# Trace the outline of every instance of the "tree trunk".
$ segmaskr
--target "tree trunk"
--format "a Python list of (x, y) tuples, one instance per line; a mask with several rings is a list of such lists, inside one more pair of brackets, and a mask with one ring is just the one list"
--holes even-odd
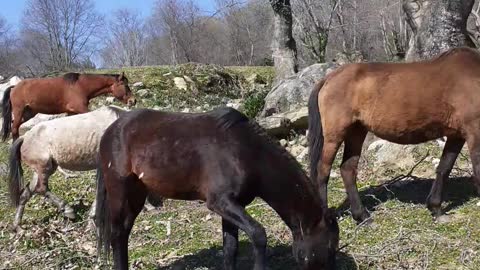
[(276, 74), (276, 81), (280, 80), (295, 74), (298, 70), (297, 61), (297, 54), (296, 43), (292, 34), (292, 25), (293, 21), (292, 16), (292, 9), (290, 4), (290, 0), (270, 0), (270, 2), (274, 12), (274, 34), (272, 47), (273, 49), (273, 57)]
[(403, 8), (406, 14), (407, 21), (411, 28), (412, 32), (409, 43), (409, 47), (406, 56), (406, 61), (416, 61), (431, 58), (449, 49), (457, 47), (466, 46), (475, 47), (466, 30), (468, 17), (473, 7), (474, 0), (404, 0), (403, 4)]

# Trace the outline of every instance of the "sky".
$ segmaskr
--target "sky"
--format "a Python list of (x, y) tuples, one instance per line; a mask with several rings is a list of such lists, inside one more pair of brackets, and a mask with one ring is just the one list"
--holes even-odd
[[(157, 0), (93, 0), (96, 8), (99, 12), (108, 16), (109, 12), (112, 8), (115, 10), (121, 8), (126, 8), (138, 11), (145, 17), (149, 16), (151, 14), (152, 8)], [(6, 19), (9, 25), (11, 25), (14, 29), (18, 29), (24, 8), (28, 0), (0, 0), (0, 15)], [(198, 3), (201, 9), (207, 13), (211, 13), (214, 9), (215, 4), (214, 0), (193, 0)]]

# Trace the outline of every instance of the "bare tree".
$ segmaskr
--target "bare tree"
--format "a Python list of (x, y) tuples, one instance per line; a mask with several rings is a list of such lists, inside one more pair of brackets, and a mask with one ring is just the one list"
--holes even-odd
[(238, 65), (258, 65), (267, 58), (271, 57), (271, 42), (265, 38), (265, 33), (269, 33), (273, 30), (272, 26), (273, 13), (267, 2), (262, 0), (251, 0), (247, 3), (243, 5), (236, 0), (217, 0), (217, 8), (222, 16), (225, 24), (228, 37), (227, 42), (227, 49), (230, 57), (229, 62)]
[(16, 48), (17, 44), (16, 38), (10, 28), (6, 21), (3, 17), (0, 17), (0, 73), (3, 77), (7, 78), (17, 73), (18, 73), (18, 56)]
[(89, 0), (29, 0), (22, 21), (22, 37), (25, 46), (28, 50), (38, 66), (42, 67), (47, 70), (64, 70), (69, 69), (87, 60), (95, 51), (98, 41), (94, 39), (101, 31), (103, 24), (103, 17), (98, 14), (94, 9), (93, 1)]
[(273, 57), (276, 74), (276, 80), (283, 79), (298, 72), (297, 53), (297, 49), (295, 40), (292, 31), (293, 25), (292, 8), (289, 0), (269, 0), (274, 12), (274, 33), (272, 46), (273, 50)]
[(108, 30), (110, 37), (106, 42), (106, 46), (102, 50), (101, 55), (105, 66), (115, 67), (132, 66), (138, 66), (146, 64), (146, 45), (145, 47), (146, 38), (145, 27), (138, 13), (133, 12), (126, 9), (120, 9), (115, 12), (113, 20), (110, 23)]
[(408, 60), (415, 60), (429, 58), (433, 57), (444, 51), (454, 47), (465, 46), (469, 46), (474, 47), (474, 44), (467, 32), (467, 22), (475, 1), (473, 0), (440, 0), (436, 1), (424, 0), (404, 0), (403, 7), (413, 34), (411, 38), (406, 58)]
[[(327, 46), (329, 38), (330, 30), (333, 24), (335, 17), (335, 12), (341, 3), (341, 0), (330, 0), (326, 1), (310, 0), (299, 0), (294, 2), (293, 7), (294, 11), (295, 31), (302, 45), (307, 51), (307, 52), (315, 62), (324, 62), (325, 60)], [(336, 14), (339, 16), (340, 12)]]

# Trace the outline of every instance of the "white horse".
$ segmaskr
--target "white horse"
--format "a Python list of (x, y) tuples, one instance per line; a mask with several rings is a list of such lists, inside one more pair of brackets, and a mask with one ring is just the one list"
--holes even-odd
[[(90, 112), (51, 120), (39, 123), (12, 144), (9, 158), (10, 162), (8, 179), (10, 196), (13, 205), (17, 207), (15, 219), (13, 226), (15, 230), (19, 229), (25, 206), (34, 193), (43, 195), (47, 200), (57, 206), (64, 216), (71, 219), (76, 218), (73, 209), (60, 198), (51, 192), (48, 187), (48, 180), (58, 167), (74, 171), (86, 171), (96, 169), (96, 158), (101, 137), (108, 126), (112, 123), (126, 111), (116, 106), (107, 106)], [(22, 161), (30, 167), (34, 172), (33, 178), (29, 185), (23, 186), (23, 178)]]

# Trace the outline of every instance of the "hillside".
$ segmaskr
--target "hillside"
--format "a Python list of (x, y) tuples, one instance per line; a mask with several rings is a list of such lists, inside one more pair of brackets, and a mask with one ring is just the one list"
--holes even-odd
[[(370, 225), (357, 226), (349, 214), (345, 201), (346, 197), (338, 167), (341, 160), (341, 153), (337, 156), (329, 186), (330, 205), (338, 208), (341, 237), (341, 246), (346, 245), (338, 256), (338, 269), (480, 269), (480, 201), (470, 180), (471, 170), (466, 149), (459, 158), (450, 179), (444, 186), (445, 207), (450, 215), (447, 222), (434, 222), (424, 204), (435, 173), (435, 165), (442, 151), (437, 142), (431, 142), (416, 147), (408, 148), (411, 160), (402, 167), (377, 164), (379, 150), (366, 150), (361, 161), (358, 185), (364, 202), (372, 213), (374, 222)], [(95, 235), (92, 222), (87, 219), (87, 212), (94, 198), (94, 172), (82, 173), (76, 178), (66, 180), (58, 171), (50, 180), (50, 189), (71, 204), (79, 215), (74, 222), (66, 221), (42, 198), (35, 196), (27, 205), (23, 225), (26, 231), (16, 236), (10, 229), (14, 216), (14, 211), (9, 205), (5, 180), (0, 183), (0, 269), (100, 269), (102, 265), (96, 262)], [(267, 67), (207, 67), (190, 64), (177, 67), (150, 67), (127, 69), (126, 74), (131, 83), (142, 82), (144, 86), (132, 87), (136, 95), (140, 97), (138, 106), (168, 110), (189, 111), (204, 111), (219, 105), (234, 104), (250, 116), (256, 116), (263, 104), (263, 98), (271, 87), (274, 70)], [(220, 218), (206, 209), (204, 203), (166, 200), (162, 208), (142, 212), (135, 223), (129, 244), (131, 269), (222, 269), (222, 239)], [(247, 208), (249, 213), (263, 224), (267, 231), (269, 243), (269, 269), (282, 270), (295, 269), (295, 263), (291, 255), (291, 238), (289, 230), (274, 212), (262, 200), (256, 200)], [(250, 269), (252, 256), (249, 241), (242, 231), (239, 264), (239, 269)], [(293, 132), (281, 142), (292, 151), (306, 143), (303, 135)], [(0, 147), (0, 163), (3, 174), (7, 165), (8, 145), (4, 142)], [(107, 103), (105, 96), (96, 99), (92, 107)], [(175, 78), (184, 78), (187, 87), (178, 87), (179, 79), (175, 88)], [(94, 72), (107, 73), (118, 72), (118, 70), (102, 70)], [(306, 169), (306, 160), (295, 155)], [(32, 176), (27, 169), (26, 179)]]

